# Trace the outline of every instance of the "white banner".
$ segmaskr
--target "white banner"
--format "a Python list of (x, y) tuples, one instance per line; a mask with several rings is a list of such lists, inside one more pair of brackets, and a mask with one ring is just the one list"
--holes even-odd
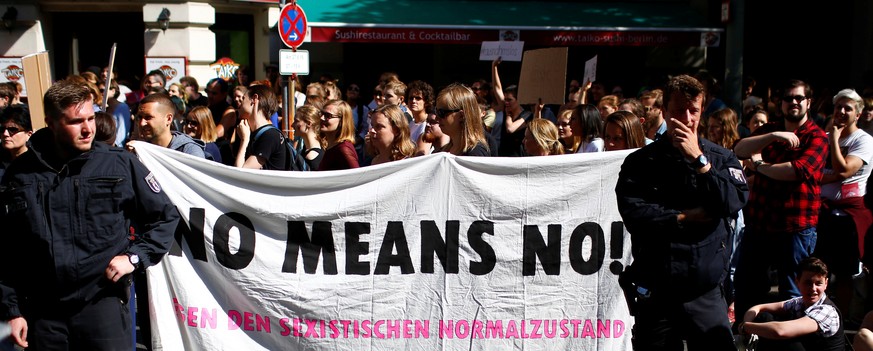
[(616, 208), (614, 189), (620, 167), (627, 151), (528, 158), (462, 158), (442, 153), (353, 170), (328, 172), (289, 172), (240, 170), (137, 141), (134, 145), (142, 161), (155, 175), (184, 218), (175, 246), (159, 265), (148, 270), (154, 349), (194, 350), (629, 350), (632, 323), (615, 274), (630, 263), (630, 244)]

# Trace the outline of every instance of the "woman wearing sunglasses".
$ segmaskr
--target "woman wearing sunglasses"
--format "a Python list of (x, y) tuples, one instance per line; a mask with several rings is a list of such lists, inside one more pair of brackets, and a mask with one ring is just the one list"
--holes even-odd
[(349, 104), (341, 100), (331, 100), (326, 103), (322, 111), (320, 132), (322, 145), (325, 149), (324, 155), (318, 170), (320, 171), (349, 169), (359, 167), (357, 155), (354, 145), (355, 139), (355, 127), (353, 123), (352, 112)]
[(206, 106), (197, 106), (190, 111), (185, 119), (183, 128), (185, 133), (192, 138), (199, 139), (206, 143), (205, 147), (205, 151), (211, 155), (216, 162), (222, 163), (222, 157), (219, 146), (216, 143), (217, 136), (214, 123), (211, 112)]
[(2, 143), (2, 152), (0, 152), (0, 178), (8, 164), (28, 150), (27, 142), (33, 133), (32, 129), (30, 116), (28, 110), (20, 106), (11, 106), (4, 109), (0, 115), (0, 143)]
[(438, 95), (436, 105), (436, 113), (440, 129), (452, 139), (442, 150), (458, 156), (491, 156), (487, 141), (484, 135), (484, 129), (479, 106), (475, 95), (468, 87), (455, 83), (443, 89)]

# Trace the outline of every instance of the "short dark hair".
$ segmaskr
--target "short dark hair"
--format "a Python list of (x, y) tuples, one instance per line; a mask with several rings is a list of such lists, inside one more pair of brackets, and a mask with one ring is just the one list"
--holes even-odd
[(827, 266), (821, 259), (814, 257), (807, 257), (802, 260), (798, 263), (797, 270), (797, 277), (799, 278), (803, 272), (808, 272), (812, 273), (816, 275), (821, 275), (825, 277), (829, 277), (829, 270)]
[(46, 92), (43, 98), (45, 114), (50, 119), (55, 120), (59, 119), (67, 108), (80, 105), (84, 103), (92, 102), (92, 94), (87, 84), (67, 79), (54, 83)]
[(11, 102), (14, 98), (17, 93), (17, 91), (12, 84), (5, 83), (1, 83), (3, 84), (0, 84), (0, 98), (8, 98), (11, 104)]
[(160, 77), (162, 82), (162, 86), (165, 86), (166, 84), (166, 77), (162, 71), (157, 69), (155, 70), (149, 71), (146, 76), (146, 78), (152, 76), (156, 76)]
[[(156, 93), (145, 96), (140, 102), (138, 106), (142, 106), (149, 103), (157, 103), (163, 108), (172, 112), (175, 117), (178, 113), (175, 103), (171, 100), (170, 96), (164, 93)], [(135, 114), (138, 111), (134, 111)]]
[(227, 93), (229, 89), (229, 85), (228, 82), (223, 79), (219, 78), (212, 78), (207, 84), (207, 89), (216, 82), (222, 93)]
[(19, 105), (11, 105), (0, 111), (0, 124), (4, 124), (11, 121), (20, 126), (23, 130), (28, 131), (32, 131), (32, 126), (30, 114), (28, 109), (23, 106)]
[(503, 89), (504, 96), (505, 95), (512, 94), (517, 100), (518, 96), (518, 86), (516, 85), (511, 85)]
[(813, 92), (812, 87), (807, 83), (801, 80), (792, 79), (783, 83), (781, 92), (782, 91), (783, 94), (787, 94), (789, 90), (793, 89), (797, 87), (804, 87), (804, 97), (813, 97)]
[(189, 76), (184, 76), (179, 79), (181, 85), (185, 86), (189, 86), (193, 87), (195, 91), (199, 91), (199, 85), (195, 77)]
[(109, 145), (114, 145), (117, 135), (117, 130), (116, 123), (113, 116), (105, 112), (95, 112), (95, 125), (96, 129), (95, 138), (96, 141), (103, 142)]
[(673, 94), (679, 93), (683, 94), (686, 99), (691, 100), (705, 93), (705, 88), (696, 78), (686, 75), (681, 75), (670, 79), (664, 90), (664, 107), (666, 108)]
[(406, 99), (407, 103), (412, 100), (410, 96), (415, 90), (421, 93), (425, 103), (425, 111), (431, 111), (434, 105), (434, 91), (432, 86), (425, 82), (420, 80), (412, 81), (407, 88), (406, 95)]
[(263, 114), (265, 118), (269, 119), (273, 113), (277, 112), (279, 107), (278, 102), (271, 88), (265, 85), (256, 85), (249, 87), (247, 93), (248, 97), (252, 98), (257, 94), (259, 98), (259, 109)]

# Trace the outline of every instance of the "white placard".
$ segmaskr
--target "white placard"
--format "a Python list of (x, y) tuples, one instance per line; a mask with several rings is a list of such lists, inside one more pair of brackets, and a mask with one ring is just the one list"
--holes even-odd
[(159, 70), (163, 72), (166, 78), (166, 83), (165, 88), (168, 88), (171, 84), (179, 82), (180, 78), (187, 75), (187, 61), (186, 57), (145, 57), (146, 74), (153, 70)]
[(479, 60), (486, 61), (492, 61), (499, 57), (504, 61), (522, 61), (524, 42), (522, 41), (487, 41), (482, 43)]
[(291, 75), (293, 74), (304, 75), (309, 75), (310, 64), (309, 53), (307, 50), (300, 50), (296, 51), (283, 49), (280, 50), (279, 59), (280, 75)]
[(0, 83), (3, 83), (12, 81), (20, 83), (22, 87), (21, 97), (27, 97), (27, 92), (24, 77), (24, 70), (21, 57), (0, 57)]
[(595, 82), (596, 80), (597, 55), (596, 55), (591, 59), (585, 62), (585, 68), (583, 82), (582, 86), (584, 87), (589, 82)]

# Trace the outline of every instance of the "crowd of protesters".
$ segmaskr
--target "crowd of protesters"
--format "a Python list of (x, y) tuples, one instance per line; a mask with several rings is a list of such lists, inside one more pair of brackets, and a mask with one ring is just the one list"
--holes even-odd
[[(287, 111), (281, 111), (281, 78), (273, 74), (260, 81), (249, 81), (252, 74), (247, 71), (231, 81), (214, 78), (201, 87), (194, 77), (181, 77), (180, 82), (168, 85), (161, 71), (150, 71), (134, 90), (117, 82), (113, 71), (89, 72), (64, 79), (89, 87), (98, 123), (96, 141), (123, 148), (133, 140), (150, 142), (235, 167), (274, 170), (317, 171), (352, 169), (442, 152), (460, 156), (527, 157), (637, 149), (657, 141), (668, 133), (662, 87), (645, 87), (635, 96), (624, 96), (620, 87), (610, 90), (600, 82), (571, 82), (566, 101), (563, 105), (521, 105), (518, 100), (518, 86), (500, 81), (500, 59), (491, 63), (491, 80), (481, 79), (435, 87), (424, 81), (403, 82), (396, 73), (384, 72), (371, 88), (372, 100), (362, 95), (364, 82), (343, 83), (326, 76), (308, 85), (296, 83), (290, 132), (281, 130)], [(722, 292), (735, 333), (744, 333), (743, 321), (753, 330), (756, 321), (743, 319), (751, 311), (756, 319), (760, 304), (806, 296), (798, 283), (800, 263), (809, 257), (819, 257), (826, 268), (814, 271), (831, 284), (825, 293), (838, 312), (839, 328), (814, 318), (813, 333), (860, 328), (854, 348), (873, 350), (873, 317), (865, 315), (873, 309), (873, 297), (869, 296), (871, 255), (866, 235), (873, 221), (867, 187), (873, 153), (873, 91), (847, 89), (816, 95), (811, 85), (798, 79), (764, 89), (751, 78), (746, 80), (742, 110), (734, 111), (718, 98), (718, 80), (703, 71), (694, 76), (705, 89), (698, 136), (735, 153), (743, 165), (742, 175), (749, 185), (749, 204), (731, 217), (731, 270), (726, 272)], [(20, 85), (0, 83), (0, 142), (0, 174), (28, 149), (33, 131), (27, 105), (19, 100)], [(778, 297), (768, 292), (778, 285)]]

